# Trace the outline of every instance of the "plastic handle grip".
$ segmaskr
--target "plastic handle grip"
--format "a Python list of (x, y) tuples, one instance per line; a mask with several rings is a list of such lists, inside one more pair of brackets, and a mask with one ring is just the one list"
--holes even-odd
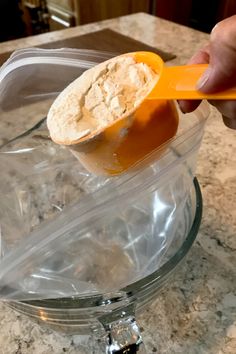
[(196, 64), (194, 65), (177, 66), (169, 67), (164, 67), (162, 71), (159, 79), (156, 85), (153, 90), (148, 97), (148, 99), (194, 99), (192, 100), (201, 99), (236, 99), (236, 89), (219, 92), (212, 94), (205, 94), (197, 90), (196, 87), (197, 82), (207, 68), (209, 64)]

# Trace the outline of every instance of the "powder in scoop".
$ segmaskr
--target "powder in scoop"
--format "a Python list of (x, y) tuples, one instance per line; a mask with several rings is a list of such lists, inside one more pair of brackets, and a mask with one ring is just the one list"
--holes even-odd
[(56, 99), (50, 109), (48, 115), (47, 122), (51, 137), (55, 142), (68, 145), (78, 142), (81, 138), (98, 129), (105, 127), (110, 123), (123, 116), (128, 115), (140, 104), (143, 99), (151, 90), (157, 80), (158, 76), (149, 66), (143, 63), (137, 63), (132, 55), (123, 55), (102, 63), (87, 71), (67, 87)]

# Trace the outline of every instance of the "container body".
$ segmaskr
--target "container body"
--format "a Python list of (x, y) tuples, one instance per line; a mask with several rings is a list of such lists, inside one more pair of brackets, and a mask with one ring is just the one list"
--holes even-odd
[(177, 132), (179, 116), (175, 105), (172, 101), (162, 100), (144, 100), (137, 110), (128, 117), (114, 123), (101, 134), (91, 141), (71, 146), (71, 150), (74, 154), (85, 167), (90, 172), (102, 175), (116, 175), (124, 172), (130, 169), (138, 169), (148, 165), (159, 158)]

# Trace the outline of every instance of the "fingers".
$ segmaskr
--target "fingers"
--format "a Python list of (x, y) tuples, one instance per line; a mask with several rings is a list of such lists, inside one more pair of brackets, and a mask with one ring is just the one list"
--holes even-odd
[(193, 111), (198, 107), (201, 102), (200, 100), (179, 100), (178, 102), (180, 109), (183, 113), (188, 113)]
[(210, 44), (207, 44), (206, 46), (201, 49), (195, 54), (191, 58), (188, 62), (187, 64), (205, 64), (209, 63), (210, 57), (209, 59), (210, 51)]
[[(198, 84), (198, 89), (205, 93), (211, 93), (232, 88), (236, 86), (236, 15), (218, 23), (212, 31), (210, 39), (209, 52), (209, 66)], [(236, 101), (211, 101), (209, 102), (218, 109), (222, 115), (224, 123), (228, 128), (236, 129)]]
[(223, 121), (225, 125), (229, 128), (236, 130), (236, 119), (229, 118), (224, 116), (225, 115), (222, 115)]
[[(236, 87), (236, 15), (235, 15), (217, 24), (212, 31), (209, 44), (201, 50), (190, 59), (189, 64), (194, 64), (209, 63), (209, 65), (197, 84), (197, 89), (205, 93), (212, 93)], [(225, 125), (229, 127), (229, 128), (236, 129), (236, 101), (209, 101), (221, 112)], [(185, 113), (193, 111), (199, 105), (200, 101), (192, 101), (180, 100), (179, 103), (180, 109)]]
[(221, 112), (224, 123), (226, 126), (232, 129), (236, 129), (236, 101), (232, 100), (228, 101), (215, 100), (211, 100), (210, 103), (211, 104), (214, 106)]
[[(203, 48), (198, 52), (189, 60), (188, 64), (200, 64), (209, 63), (209, 44)], [(180, 108), (183, 113), (188, 113), (193, 111), (198, 107), (201, 102), (200, 100), (179, 100), (178, 103)]]
[(236, 16), (233, 16), (217, 24), (211, 33), (209, 49), (209, 67), (203, 75), (197, 86), (198, 89), (205, 93), (211, 93), (231, 88), (235, 86), (236, 82)]

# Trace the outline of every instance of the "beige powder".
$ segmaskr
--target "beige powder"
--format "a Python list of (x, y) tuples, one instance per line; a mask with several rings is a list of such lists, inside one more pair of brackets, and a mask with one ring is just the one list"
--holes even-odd
[(106, 126), (113, 121), (131, 112), (134, 108), (138, 106), (143, 99), (150, 91), (157, 80), (157, 74), (149, 67), (145, 64), (136, 62), (132, 56), (127, 55), (123, 55), (100, 64), (89, 70), (69, 85), (57, 98), (49, 110), (47, 122), (51, 137), (55, 142), (63, 144), (71, 144), (75, 143), (84, 136), (95, 130), (102, 128)]

